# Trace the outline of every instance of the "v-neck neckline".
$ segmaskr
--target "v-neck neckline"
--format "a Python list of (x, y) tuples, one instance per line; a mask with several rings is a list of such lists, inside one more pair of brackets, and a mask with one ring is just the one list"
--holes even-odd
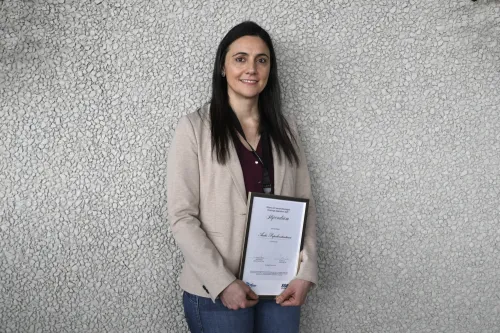
[[(238, 142), (244, 149), (250, 153), (252, 153), (252, 150), (248, 149), (244, 144), (239, 138), (238, 136)], [(262, 138), (263, 137), (260, 137), (258, 143), (256, 147), (253, 147), (255, 151), (258, 151), (261, 144)]]

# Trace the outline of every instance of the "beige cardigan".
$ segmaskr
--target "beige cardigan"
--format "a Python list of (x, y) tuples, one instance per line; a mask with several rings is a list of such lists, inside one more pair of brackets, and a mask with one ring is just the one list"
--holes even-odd
[[(169, 219), (173, 235), (185, 258), (184, 266), (180, 278), (180, 285), (183, 290), (196, 295), (216, 299), (225, 288), (236, 279), (241, 257), (247, 210), (247, 198), (241, 166), (234, 145), (230, 143), (230, 157), (226, 164), (222, 165), (212, 158), (211, 135), (208, 103), (199, 110), (183, 117), (179, 121), (169, 153), (167, 171), (167, 190)], [(311, 184), (304, 153), (299, 144), (298, 151), (301, 165), (296, 166), (289, 163), (283, 155), (281, 162), (273, 144), (274, 180), (274, 194), (301, 197), (310, 199), (300, 268), (296, 278), (302, 279), (317, 283), (316, 220), (315, 204), (311, 192)], [(290, 121), (293, 133), (297, 135), (296, 126)]]

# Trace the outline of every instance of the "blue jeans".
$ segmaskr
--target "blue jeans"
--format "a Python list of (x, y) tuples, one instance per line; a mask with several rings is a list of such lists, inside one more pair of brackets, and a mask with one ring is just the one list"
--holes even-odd
[(300, 311), (300, 306), (294, 307), (286, 307), (276, 304), (275, 300), (260, 300), (254, 307), (236, 310), (228, 310), (218, 298), (215, 303), (211, 299), (194, 295), (184, 291), (183, 297), (184, 311), (189, 328), (192, 333), (299, 333)]

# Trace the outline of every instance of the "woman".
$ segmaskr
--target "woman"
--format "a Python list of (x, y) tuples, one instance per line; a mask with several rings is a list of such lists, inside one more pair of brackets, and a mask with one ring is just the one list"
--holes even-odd
[[(185, 258), (179, 284), (184, 291), (183, 301), (186, 318), (191, 332), (299, 332), (300, 309), (310, 288), (317, 283), (316, 242), (315, 221), (316, 217), (314, 201), (311, 195), (310, 182), (304, 153), (300, 147), (296, 129), (282, 114), (276, 57), (271, 39), (267, 32), (253, 22), (243, 22), (230, 30), (218, 46), (213, 74), (211, 102), (199, 110), (182, 118), (179, 122), (169, 154), (167, 182), (169, 218), (173, 235)], [(308, 198), (310, 202), (299, 272), (296, 277), (275, 301), (258, 300), (257, 295), (236, 276), (238, 272), (245, 228), (247, 195), (249, 191)]]

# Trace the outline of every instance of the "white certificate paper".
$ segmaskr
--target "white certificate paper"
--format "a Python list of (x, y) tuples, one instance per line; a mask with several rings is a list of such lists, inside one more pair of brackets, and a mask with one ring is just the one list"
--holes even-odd
[(240, 279), (246, 283), (256, 294), (262, 297), (273, 297), (280, 294), (297, 274), (304, 229), (308, 206), (308, 199), (277, 196), (258, 193), (249, 193), (249, 207), (244, 249), (240, 271)]

